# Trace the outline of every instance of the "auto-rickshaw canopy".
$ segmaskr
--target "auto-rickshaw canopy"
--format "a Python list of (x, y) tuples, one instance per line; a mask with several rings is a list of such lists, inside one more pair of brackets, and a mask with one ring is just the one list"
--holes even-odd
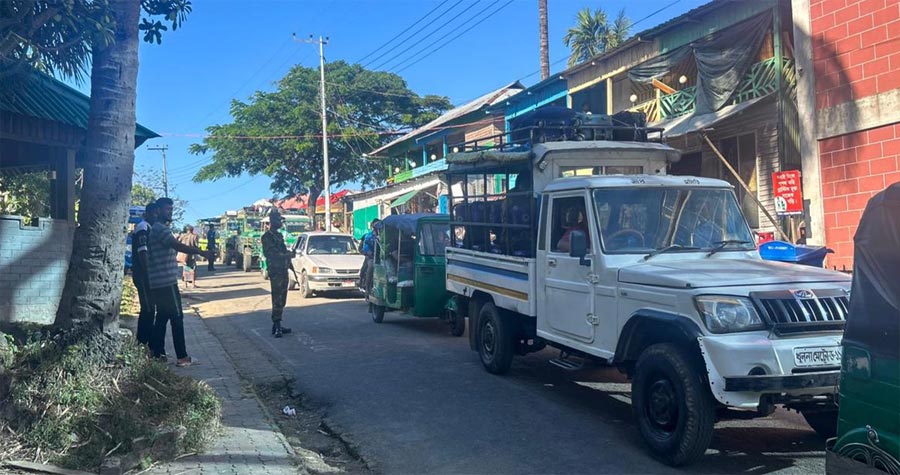
[(854, 277), (852, 286), (848, 321), (845, 331), (844, 340), (867, 348), (872, 352), (896, 359), (900, 356), (900, 282), (900, 183), (895, 183), (871, 199), (867, 205), (854, 238)]

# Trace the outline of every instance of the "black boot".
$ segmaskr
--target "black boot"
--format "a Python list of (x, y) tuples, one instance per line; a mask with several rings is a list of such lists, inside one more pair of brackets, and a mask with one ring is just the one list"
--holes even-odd
[(275, 338), (281, 338), (283, 334), (287, 334), (291, 333), (291, 329), (286, 327), (281, 326), (280, 322), (274, 322), (272, 329), (272, 333)]

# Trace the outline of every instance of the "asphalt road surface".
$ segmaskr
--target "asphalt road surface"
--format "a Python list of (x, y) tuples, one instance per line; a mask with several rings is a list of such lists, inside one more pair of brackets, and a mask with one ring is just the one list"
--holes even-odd
[(717, 424), (712, 446), (700, 463), (684, 469), (673, 469), (657, 462), (647, 454), (631, 414), (629, 385), (617, 371), (607, 368), (589, 368), (569, 373), (547, 363), (557, 352), (549, 350), (515, 359), (510, 373), (499, 377), (484, 372), (476, 353), (469, 349), (467, 337), (453, 338), (446, 324), (436, 319), (420, 319), (389, 312), (381, 325), (373, 322), (364, 301), (355, 296), (330, 296), (302, 299), (297, 292), (290, 292), (284, 323), (295, 331), (281, 339), (271, 338), (268, 285), (256, 271), (248, 274), (224, 268), (212, 276), (201, 273), (197, 290), (189, 291), (207, 323), (235, 359), (250, 361), (256, 366), (269, 365), (294, 378), (304, 397), (324, 411), (328, 426), (349, 441), (372, 467), (384, 473), (489, 473), (493, 474), (554, 473), (824, 473), (824, 442), (796, 414), (780, 410), (766, 419), (727, 421)]

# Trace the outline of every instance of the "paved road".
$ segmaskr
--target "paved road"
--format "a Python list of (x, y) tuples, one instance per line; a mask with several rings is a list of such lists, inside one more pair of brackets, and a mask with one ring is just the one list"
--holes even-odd
[[(451, 337), (445, 323), (388, 313), (383, 324), (373, 323), (362, 300), (355, 298), (300, 298), (297, 292), (290, 292), (284, 323), (294, 328), (294, 333), (278, 341), (270, 337), (268, 288), (257, 273), (221, 272), (198, 279), (202, 289), (192, 292), (207, 323), (246, 374), (270, 373), (274, 367), (296, 378), (298, 388), (313, 405), (323, 408), (329, 428), (342, 434), (375, 469), (388, 473), (663, 473), (682, 472), (660, 464), (647, 455), (631, 415), (629, 387), (615, 370), (595, 367), (570, 374), (546, 363), (554, 355), (550, 350), (516, 359), (510, 372), (502, 377), (484, 372), (475, 353), (469, 350), (467, 339)], [(747, 421), (728, 421), (718, 424), (713, 443), (704, 460), (684, 471), (695, 473), (824, 473), (823, 443), (795, 413), (778, 412), (771, 418)]]

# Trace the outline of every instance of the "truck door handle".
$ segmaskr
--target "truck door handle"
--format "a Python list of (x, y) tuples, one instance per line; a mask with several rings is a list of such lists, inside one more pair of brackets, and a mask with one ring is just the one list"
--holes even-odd
[(556, 267), (557, 265), (557, 260), (555, 259), (548, 259), (547, 263), (549, 267)]

